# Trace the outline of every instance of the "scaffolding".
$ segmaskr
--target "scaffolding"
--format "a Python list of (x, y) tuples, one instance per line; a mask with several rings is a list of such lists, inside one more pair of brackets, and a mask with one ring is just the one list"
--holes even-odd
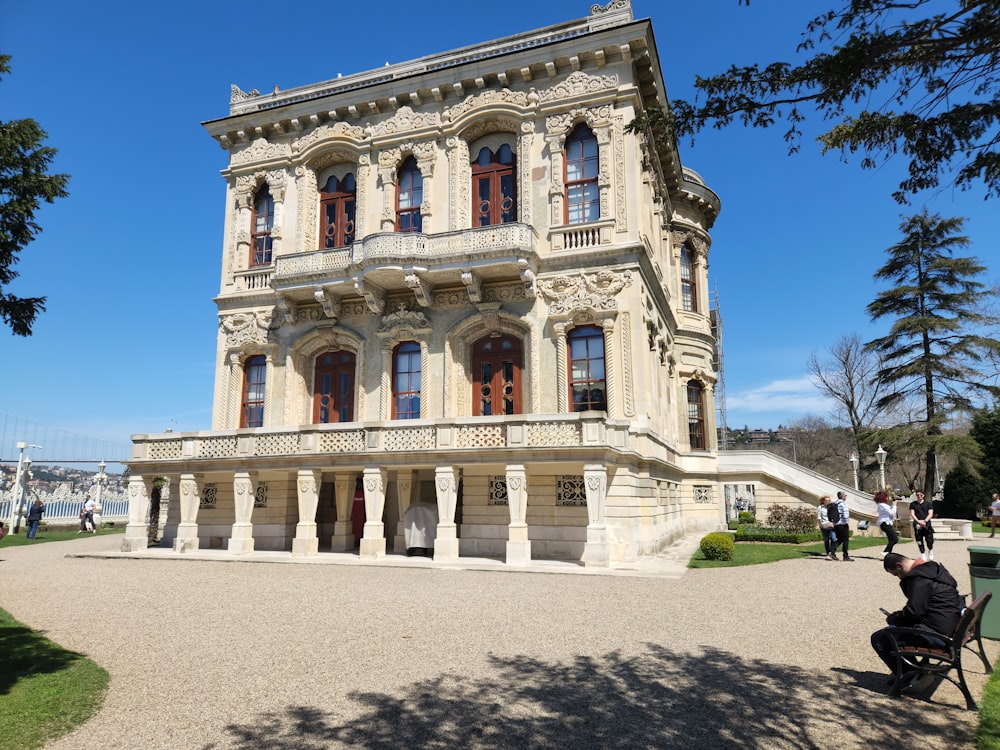
[(725, 385), (723, 323), (719, 302), (717, 287), (710, 292), (710, 318), (712, 333), (714, 340), (714, 356), (713, 367), (717, 378), (714, 391), (717, 420), (718, 450), (729, 450), (730, 438), (726, 414), (726, 398)]

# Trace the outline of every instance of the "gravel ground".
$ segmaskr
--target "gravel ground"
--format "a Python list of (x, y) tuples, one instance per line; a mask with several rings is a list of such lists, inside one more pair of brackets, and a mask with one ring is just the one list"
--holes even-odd
[[(888, 697), (884, 667), (869, 648), (869, 634), (883, 624), (877, 607), (898, 608), (904, 600), (894, 579), (882, 571), (877, 547), (858, 551), (854, 564), (814, 558), (738, 568), (640, 574), (578, 575), (366, 565), (246, 563), (155, 557), (136, 559), (67, 556), (116, 550), (122, 537), (109, 536), (0, 549), (0, 607), (67, 648), (88, 655), (109, 671), (112, 684), (101, 712), (83, 727), (48, 746), (54, 750), (120, 748), (218, 750), (233, 748), (612, 748), (909, 749), (973, 747), (978, 715), (966, 710), (958, 689), (944, 682), (930, 703)], [(967, 543), (941, 541), (936, 552), (968, 592)], [(968, 670), (977, 700), (986, 681), (980, 662), (969, 659)], [(988, 654), (995, 662), (1000, 645), (988, 640)], [(916, 545), (905, 542), (897, 551), (913, 555)]]

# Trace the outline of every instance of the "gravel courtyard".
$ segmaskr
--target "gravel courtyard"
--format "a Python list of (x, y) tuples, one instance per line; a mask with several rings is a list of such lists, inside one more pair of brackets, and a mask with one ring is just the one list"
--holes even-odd
[[(857, 749), (973, 748), (978, 716), (966, 710), (959, 690), (944, 682), (931, 703), (888, 697), (883, 666), (869, 649), (868, 636), (883, 623), (878, 606), (895, 609), (904, 601), (896, 581), (882, 571), (877, 548), (858, 550), (854, 564), (816, 558), (729, 569), (694, 570), (678, 575), (586, 575), (327, 564), (216, 562), (178, 558), (120, 559), (74, 556), (118, 549), (120, 535), (0, 549), (0, 607), (67, 648), (90, 656), (111, 673), (111, 687), (100, 714), (75, 732), (49, 745), (53, 750), (122, 748), (216, 750), (235, 748), (664, 748)], [(967, 543), (941, 542), (937, 554), (968, 593)], [(966, 661), (977, 700), (987, 679), (977, 659)], [(995, 662), (1000, 646), (989, 640), (988, 653)], [(897, 550), (912, 555), (916, 546), (907, 542)]]

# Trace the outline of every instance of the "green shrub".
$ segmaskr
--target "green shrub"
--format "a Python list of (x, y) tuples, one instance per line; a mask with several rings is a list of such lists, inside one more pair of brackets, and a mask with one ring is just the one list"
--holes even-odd
[(720, 560), (727, 561), (732, 560), (735, 553), (735, 544), (730, 534), (719, 532), (714, 532), (705, 536), (701, 541), (700, 548), (706, 559), (711, 560)]
[(808, 532), (796, 533), (783, 529), (779, 529), (763, 526), (740, 526), (736, 532), (735, 537), (735, 542), (764, 542), (797, 544), (822, 540), (821, 532), (817, 528)]
[(780, 529), (795, 534), (806, 533), (817, 529), (817, 515), (813, 509), (804, 507), (792, 507), (781, 505), (772, 505), (769, 510), (766, 522), (767, 526), (776, 529)]
[(738, 524), (751, 524), (755, 522), (755, 517), (753, 512), (747, 511), (740, 511), (738, 518)]

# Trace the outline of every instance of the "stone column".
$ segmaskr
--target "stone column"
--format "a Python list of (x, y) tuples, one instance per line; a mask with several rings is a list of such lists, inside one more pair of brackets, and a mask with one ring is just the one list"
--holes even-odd
[(556, 358), (557, 362), (556, 381), (557, 412), (561, 414), (569, 413), (570, 408), (568, 390), (568, 372), (566, 322), (559, 322), (554, 324), (554, 330), (556, 334)]
[(179, 484), (180, 522), (177, 528), (177, 534), (173, 543), (174, 552), (181, 553), (198, 550), (200, 545), (198, 534), (197, 516), (200, 504), (200, 494), (197, 480), (195, 474), (181, 474)]
[(435, 560), (457, 560), (459, 556), (459, 547), (455, 517), (457, 502), (457, 481), (455, 468), (451, 466), (444, 466), (435, 468), (435, 485), (439, 518), (437, 529), (433, 556)]
[(526, 522), (527, 487), (527, 475), (524, 465), (507, 465), (506, 470), (507, 495), (510, 518), (506, 548), (506, 563), (514, 565), (530, 563), (531, 558), (531, 543), (528, 537), (528, 526)]
[(126, 526), (125, 535), (121, 547), (122, 552), (133, 552), (148, 549), (148, 542), (146, 516), (149, 510), (149, 487), (145, 478), (138, 475), (133, 475), (129, 478), (128, 485), (129, 506), (128, 513), (128, 522)]
[(404, 517), (405, 513), (412, 501), (415, 484), (416, 471), (397, 472), (396, 482), (399, 517), (396, 535), (394, 539), (394, 549), (395, 553), (405, 552)]
[(387, 471), (374, 467), (366, 467), (363, 474), (363, 485), (365, 500), (366, 521), (364, 525), (364, 532), (360, 547), (360, 557), (364, 559), (378, 559), (385, 556), (386, 548), (386, 541), (384, 535), (384, 525), (382, 520), (384, 508)]
[(583, 559), (587, 567), (607, 567), (609, 563), (609, 548), (607, 528), (605, 524), (605, 506), (607, 490), (607, 470), (603, 464), (584, 464), (584, 479), (589, 521), (587, 528), (587, 541), (585, 545)]
[(318, 503), (319, 488), (322, 480), (322, 472), (318, 470), (299, 470), (297, 480), (297, 492), (299, 520), (296, 526), (296, 534), (292, 544), (292, 556), (303, 556), (316, 555), (318, 551), (318, 542), (316, 518)]
[(336, 474), (335, 479), (335, 490), (336, 518), (333, 537), (331, 539), (331, 550), (335, 552), (347, 552), (353, 550), (354, 545), (352, 535), (351, 511), (356, 487), (356, 477), (352, 474)]
[(250, 472), (235, 472), (234, 480), (235, 519), (228, 545), (229, 551), (235, 554), (247, 554), (254, 550), (253, 528), (251, 520), (254, 503), (254, 483)]
[(606, 319), (600, 322), (604, 338), (605, 360), (605, 390), (607, 418), (612, 419), (616, 417), (617, 387), (617, 377), (615, 363), (616, 359), (615, 354), (613, 333), (614, 329), (614, 319)]

